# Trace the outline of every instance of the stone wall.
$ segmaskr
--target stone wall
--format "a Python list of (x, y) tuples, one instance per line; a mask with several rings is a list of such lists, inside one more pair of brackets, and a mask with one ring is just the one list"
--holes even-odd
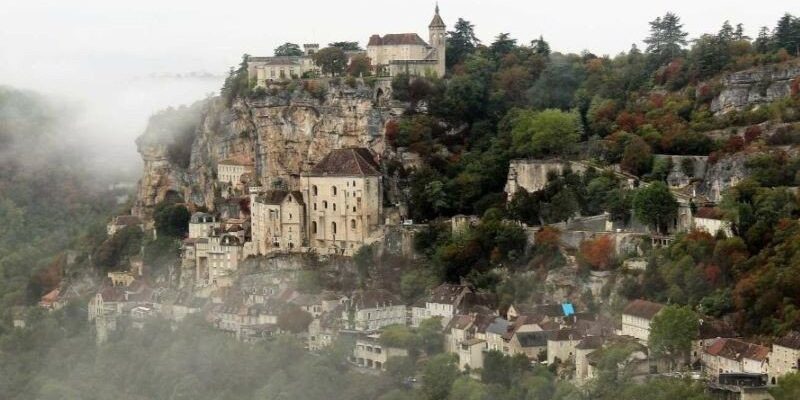
[(733, 111), (740, 111), (752, 106), (767, 103), (787, 97), (791, 94), (791, 81), (800, 77), (800, 63), (794, 61), (781, 64), (757, 67), (729, 74), (723, 77), (721, 83), (723, 87), (719, 95), (712, 100), (711, 111), (718, 115)]
[(358, 146), (369, 148), (381, 157), (385, 153), (384, 132), (385, 122), (395, 113), (392, 109), (377, 106), (376, 90), (360, 82), (355, 88), (342, 84), (330, 84), (323, 79), (305, 85), (321, 85), (324, 96), (314, 97), (302, 88), (304, 82), (299, 82), (294, 91), (284, 89), (256, 99), (237, 99), (229, 106), (220, 98), (211, 99), (201, 114), (191, 141), (191, 158), (188, 167), (183, 167), (171, 161), (166, 143), (158, 137), (168, 135), (151, 126), (137, 143), (139, 151), (144, 161), (144, 168), (133, 213), (148, 221), (155, 205), (171, 192), (178, 193), (185, 201), (214, 210), (214, 200), (220, 189), (216, 180), (216, 166), (219, 161), (230, 158), (254, 160), (255, 173), (262, 185), (269, 188), (277, 184), (290, 190), (301, 188), (300, 176), (307, 171), (333, 149)]

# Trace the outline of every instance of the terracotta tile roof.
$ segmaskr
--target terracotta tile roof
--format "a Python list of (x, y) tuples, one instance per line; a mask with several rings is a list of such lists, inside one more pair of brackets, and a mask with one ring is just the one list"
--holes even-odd
[(719, 220), (723, 219), (723, 215), (722, 211), (718, 208), (712, 207), (700, 207), (694, 215), (697, 218), (702, 218)]
[(471, 291), (467, 286), (448, 283), (444, 283), (433, 289), (427, 298), (427, 302), (439, 304), (449, 304), (457, 308), (463, 298), (463, 295)]
[(738, 361), (744, 358), (759, 361), (763, 361), (767, 359), (770, 349), (767, 347), (747, 342), (738, 339), (726, 338), (721, 338), (716, 341), (705, 350), (706, 353), (712, 355)]
[(369, 40), (368, 46), (402, 45), (416, 45), (427, 46), (427, 44), (417, 33), (404, 33), (400, 34), (387, 34), (382, 37), (376, 34), (372, 35)]
[(627, 305), (623, 311), (623, 314), (630, 315), (650, 320), (665, 306), (661, 304), (639, 299), (631, 302)]
[(444, 328), (445, 333), (449, 333), (453, 329), (465, 330), (471, 325), (474, 319), (473, 315), (455, 315), (449, 322), (445, 329)]
[(800, 349), (800, 332), (796, 331), (792, 331), (775, 341), (775, 344), (784, 347), (792, 349)]
[(580, 339), (582, 335), (577, 330), (571, 329), (562, 329), (558, 330), (555, 330), (550, 336), (548, 340), (553, 341), (575, 341)]
[(311, 175), (316, 176), (380, 176), (380, 167), (375, 160), (374, 156), (371, 151), (365, 148), (347, 148), (334, 150), (329, 153), (318, 163), (311, 169)]

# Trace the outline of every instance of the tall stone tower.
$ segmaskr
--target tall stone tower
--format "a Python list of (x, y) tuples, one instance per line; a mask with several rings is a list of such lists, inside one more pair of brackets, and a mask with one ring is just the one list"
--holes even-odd
[(446, 69), (446, 26), (439, 14), (438, 2), (435, 9), (435, 14), (429, 26), (429, 44), (436, 50), (437, 58), (436, 72), (438, 77), (444, 77)]

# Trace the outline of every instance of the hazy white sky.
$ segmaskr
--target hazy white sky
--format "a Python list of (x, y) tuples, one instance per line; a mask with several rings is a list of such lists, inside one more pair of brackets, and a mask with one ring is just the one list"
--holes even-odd
[[(371, 33), (418, 32), (425, 39), (435, 3), (431, 0), (248, 1), (244, 0), (207, 1), (187, 0), (0, 0), (0, 83), (69, 96), (92, 109), (98, 106), (111, 107), (115, 100), (121, 104), (116, 118), (97, 122), (100, 132), (93, 132), (115, 147), (125, 148), (143, 127), (148, 113), (170, 104), (189, 102), (220, 86), (218, 81), (199, 81), (194, 85), (185, 81), (174, 86), (164, 82), (152, 84), (130, 79), (154, 73), (178, 73), (204, 71), (220, 74), (239, 61), (241, 54), (270, 55), (274, 47), (285, 41), (326, 43), (341, 40), (358, 40), (363, 46)], [(587, 49), (597, 54), (615, 54), (642, 40), (647, 34), (649, 21), (669, 10), (678, 13), (692, 37), (707, 32), (716, 32), (724, 20), (744, 23), (748, 34), (754, 37), (760, 25), (772, 26), (785, 11), (800, 14), (800, 3), (788, 0), (718, 0), (626, 1), (440, 0), (443, 20), (451, 27), (457, 18), (462, 17), (474, 23), (479, 38), (488, 43), (500, 32), (509, 32), (523, 44), (542, 34), (555, 51), (578, 52)]]

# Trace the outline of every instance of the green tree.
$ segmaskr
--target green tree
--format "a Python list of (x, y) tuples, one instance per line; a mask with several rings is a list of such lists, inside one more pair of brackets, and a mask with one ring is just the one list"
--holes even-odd
[(529, 155), (537, 157), (556, 156), (563, 156), (570, 153), (580, 138), (580, 127), (579, 118), (573, 113), (569, 113), (554, 109), (550, 109), (538, 112), (527, 110), (520, 111), (513, 120), (512, 139), (516, 152), (521, 155)]
[(329, 74), (332, 76), (340, 75), (344, 72), (347, 65), (348, 60), (346, 55), (342, 49), (337, 47), (327, 47), (316, 52), (312, 57), (316, 65), (320, 67), (323, 74)]
[(454, 381), (453, 384), (452, 389), (447, 399), (452, 400), (482, 400), (486, 398), (487, 392), (486, 384), (466, 376), (461, 376)]
[(491, 44), (489, 47), (489, 53), (493, 56), (495, 60), (500, 60), (506, 55), (512, 52), (516, 47), (516, 39), (511, 38), (509, 33), (500, 33)]
[(356, 55), (351, 58), (350, 63), (347, 67), (347, 71), (348, 75), (357, 77), (362, 76), (366, 77), (371, 75), (372, 68), (371, 61), (369, 57), (365, 55)]
[(770, 394), (774, 397), (775, 400), (792, 400), (800, 398), (800, 373), (797, 372), (793, 372), (778, 379), (778, 385), (769, 389)]
[(167, 236), (175, 238), (182, 238), (188, 231), (188, 224), (191, 216), (187, 208), (181, 204), (174, 204), (166, 202), (162, 202), (154, 209), (154, 222), (156, 230), (159, 236)]
[(650, 35), (644, 41), (647, 45), (647, 52), (656, 56), (660, 64), (668, 61), (681, 54), (684, 46), (686, 46), (688, 33), (685, 32), (678, 16), (668, 11), (663, 17), (659, 17), (650, 22)]
[(549, 43), (542, 38), (544, 37), (540, 35), (539, 39), (536, 39), (531, 42), (531, 46), (534, 53), (545, 57), (549, 57), (551, 50)]
[(309, 325), (313, 319), (312, 315), (299, 307), (293, 306), (289, 306), (277, 316), (277, 324), (282, 330), (297, 334), (307, 331)]
[(334, 47), (339, 48), (344, 51), (362, 51), (362, 49), (357, 41), (340, 41), (338, 42), (329, 43), (327, 47)]
[(773, 37), (773, 43), (776, 49), (783, 49), (792, 54), (800, 56), (800, 19), (797, 18), (790, 14), (786, 13), (778, 22), (774, 30)]
[(294, 43), (287, 42), (274, 49), (274, 56), (300, 56), (304, 55), (304, 53), (300, 46)]
[(668, 224), (677, 214), (678, 204), (668, 187), (663, 182), (653, 182), (647, 186), (638, 190), (635, 194), (633, 200), (634, 211), (636, 218), (642, 222), (656, 228), (657, 232), (662, 232), (666, 228)]
[(640, 176), (650, 171), (653, 163), (653, 155), (650, 147), (642, 138), (635, 136), (629, 141), (624, 150), (622, 159), (620, 165), (623, 170), (635, 175)]
[(696, 314), (687, 306), (670, 305), (662, 309), (654, 318), (651, 324), (651, 329), (649, 339), (649, 347), (655, 355), (666, 357), (674, 364), (677, 360), (686, 358), (690, 353), (692, 341), (698, 336), (699, 320)]
[(431, 400), (439, 400), (446, 399), (449, 395), (454, 382), (459, 374), (456, 355), (451, 354), (440, 354), (431, 358), (425, 366), (423, 370), (423, 377), (422, 392), (425, 398)]
[(449, 68), (464, 61), (468, 54), (472, 54), (480, 41), (475, 35), (473, 24), (463, 18), (459, 18), (454, 26), (454, 31), (449, 31), (446, 46), (446, 65)]

